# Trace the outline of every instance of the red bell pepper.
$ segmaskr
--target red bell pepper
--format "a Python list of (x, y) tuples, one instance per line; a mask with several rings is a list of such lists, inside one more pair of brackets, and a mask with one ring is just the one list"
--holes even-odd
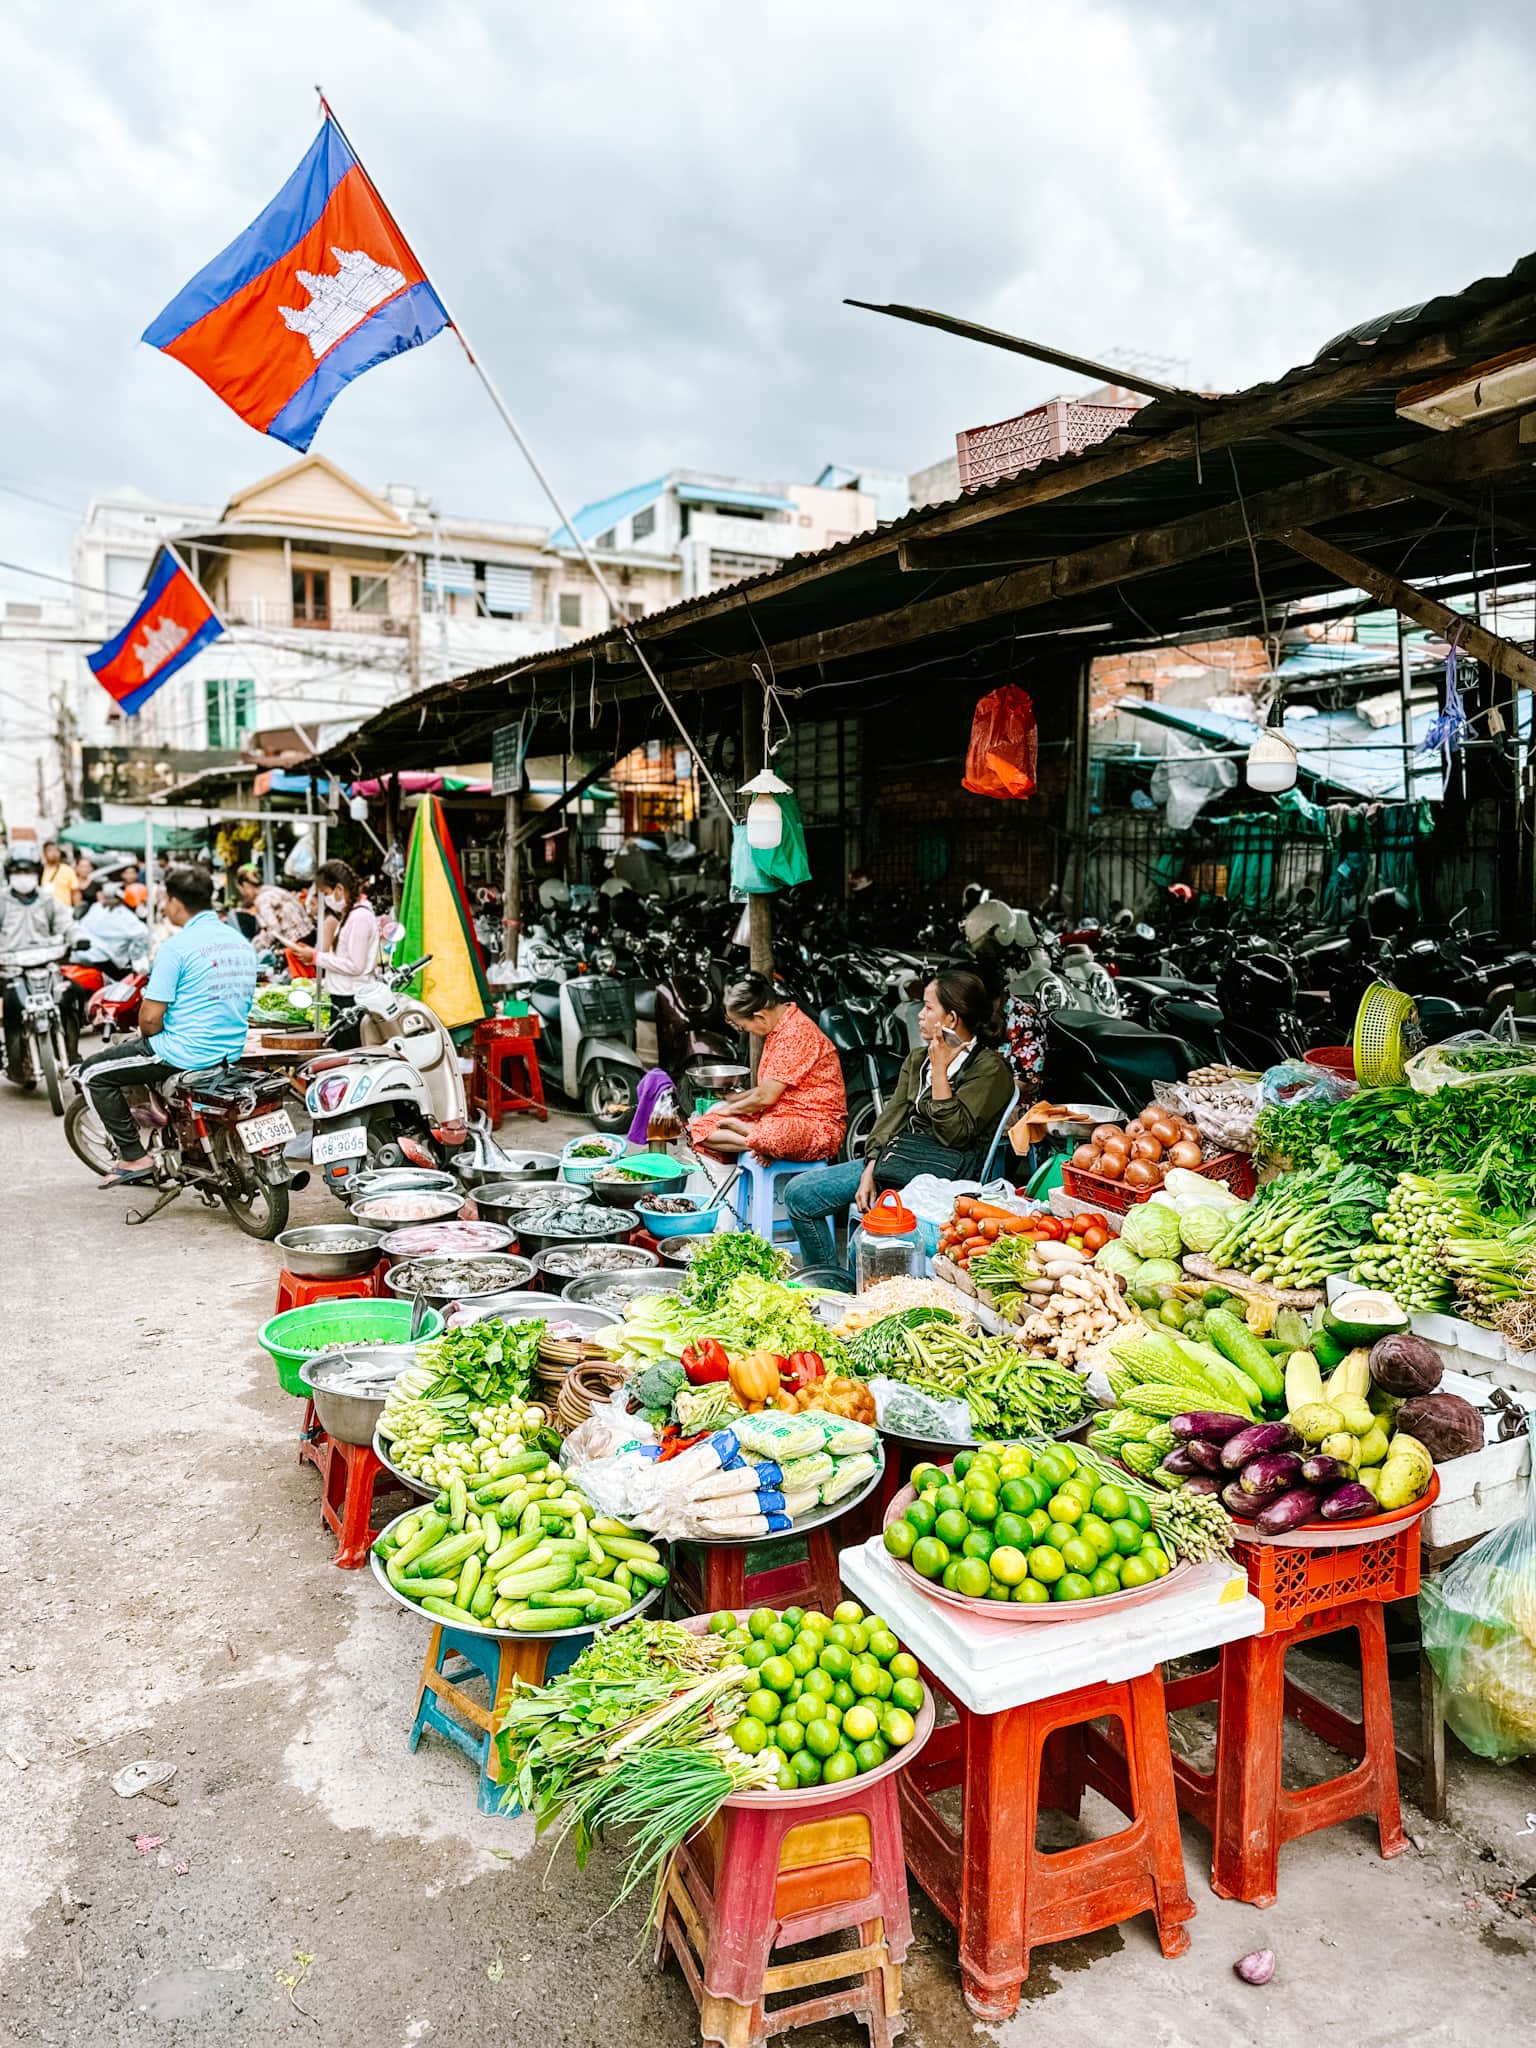
[(825, 1366), (821, 1355), (812, 1351), (799, 1351), (788, 1356), (781, 1369), (781, 1375), (792, 1388), (802, 1391), (816, 1381), (825, 1377)]
[(664, 1426), (659, 1439), (661, 1446), (658, 1462), (665, 1462), (677, 1456), (697, 1443), (704, 1440), (709, 1432), (702, 1432), (684, 1435), (675, 1424)]
[(681, 1355), (681, 1362), (691, 1385), (707, 1385), (727, 1381), (729, 1374), (729, 1360), (724, 1347), (718, 1340), (706, 1337), (684, 1349)]

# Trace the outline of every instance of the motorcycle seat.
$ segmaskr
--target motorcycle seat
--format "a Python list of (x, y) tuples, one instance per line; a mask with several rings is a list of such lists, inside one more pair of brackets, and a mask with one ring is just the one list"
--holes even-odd
[(162, 1092), (187, 1097), (199, 1097), (216, 1101), (233, 1099), (254, 1093), (286, 1092), (287, 1084), (283, 1077), (221, 1063), (207, 1068), (182, 1070), (167, 1079)]

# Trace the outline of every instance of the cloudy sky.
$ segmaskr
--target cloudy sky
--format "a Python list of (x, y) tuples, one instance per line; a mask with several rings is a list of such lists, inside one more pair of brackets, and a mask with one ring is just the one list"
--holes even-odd
[[(67, 568), (70, 530), (92, 492), (130, 482), (152, 495), (215, 501), (286, 460), (181, 368), (135, 341), (150, 317), (273, 196), (312, 138), (319, 79), (422, 259), (502, 384), (563, 493), (580, 502), (681, 464), (776, 480), (811, 479), (827, 460), (911, 470), (951, 450), (956, 428), (1008, 415), (1061, 387), (1059, 374), (842, 307), (843, 295), (933, 305), (1089, 353), (1172, 357), (1192, 380), (1226, 389), (1281, 371), (1357, 320), (1499, 270), (1536, 245), (1535, 10), (1524, 0), (1451, 11), (1431, 0), (1076, 0), (586, 0), (576, 6), (381, 0), (11, 0), (0, 16), (0, 264), (8, 311), (0, 392), (0, 557), (44, 569)], [(366, 481), (413, 480), (454, 511), (540, 519), (541, 503), (450, 335), (365, 377), (338, 400), (315, 445)], [(46, 587), (0, 570), (0, 592), (35, 595)]]

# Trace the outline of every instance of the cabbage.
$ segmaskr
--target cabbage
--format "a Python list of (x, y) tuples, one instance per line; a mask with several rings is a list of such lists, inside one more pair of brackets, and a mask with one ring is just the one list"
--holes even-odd
[(1138, 1288), (1169, 1288), (1177, 1286), (1185, 1277), (1180, 1267), (1170, 1259), (1152, 1258), (1142, 1264), (1136, 1282)]
[(1181, 1215), (1179, 1221), (1180, 1236), (1185, 1250), (1202, 1254), (1212, 1251), (1227, 1233), (1230, 1226), (1229, 1215), (1213, 1205), (1193, 1209)]
[(1136, 1284), (1143, 1262), (1120, 1238), (1111, 1237), (1095, 1256), (1094, 1266), (1126, 1281), (1128, 1286)]
[(1122, 1241), (1141, 1258), (1177, 1261), (1181, 1251), (1179, 1217), (1172, 1208), (1147, 1203), (1134, 1205), (1127, 1213), (1121, 1232)]
[(1222, 1183), (1184, 1168), (1172, 1168), (1165, 1175), (1164, 1190), (1183, 1213), (1194, 1207), (1223, 1207), (1246, 1206), (1241, 1199)]

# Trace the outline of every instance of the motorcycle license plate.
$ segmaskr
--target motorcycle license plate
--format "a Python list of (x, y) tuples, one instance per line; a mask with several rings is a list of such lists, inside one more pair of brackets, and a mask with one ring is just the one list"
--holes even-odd
[(320, 1165), (365, 1155), (367, 1147), (367, 1132), (362, 1126), (357, 1126), (327, 1133), (316, 1132), (312, 1138), (311, 1159), (313, 1164)]
[(252, 1154), (286, 1142), (295, 1135), (295, 1129), (287, 1110), (282, 1109), (243, 1121), (237, 1126), (242, 1145)]

